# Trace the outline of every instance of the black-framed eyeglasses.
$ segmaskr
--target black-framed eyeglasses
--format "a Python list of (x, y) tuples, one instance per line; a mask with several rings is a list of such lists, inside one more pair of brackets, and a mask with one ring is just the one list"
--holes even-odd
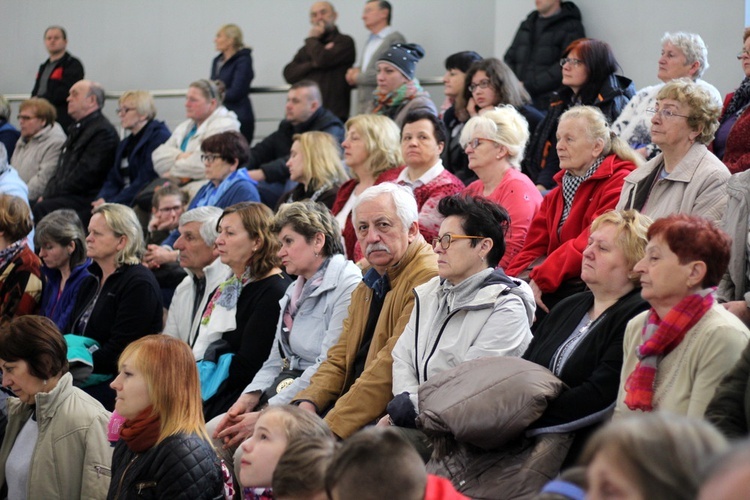
[(116, 108), (117, 115), (118, 114), (126, 114), (131, 111), (135, 110), (136, 108), (131, 107), (127, 107), (123, 106), (124, 107), (120, 107)]
[(207, 163), (213, 163), (215, 160), (220, 158), (221, 156), (217, 154), (213, 154), (209, 153), (210, 154), (201, 154), (200, 158), (202, 162)]
[(473, 83), (469, 85), (468, 90), (472, 93), (479, 88), (484, 89), (488, 89), (491, 85), (491, 81), (488, 79), (483, 79), (477, 83)]
[(447, 250), (450, 246), (453, 240), (464, 239), (484, 239), (484, 236), (457, 235), (445, 234), (439, 237), (433, 238), (432, 243), (433, 248), (439, 244), (443, 250)]
[(689, 115), (678, 114), (668, 109), (646, 108), (646, 112), (653, 115), (659, 115), (663, 119), (670, 119), (674, 117), (678, 117), (689, 118)]
[(561, 67), (568, 63), (572, 66), (574, 67), (578, 67), (580, 65), (585, 64), (583, 60), (578, 59), (574, 58), (561, 58), (559, 62)]

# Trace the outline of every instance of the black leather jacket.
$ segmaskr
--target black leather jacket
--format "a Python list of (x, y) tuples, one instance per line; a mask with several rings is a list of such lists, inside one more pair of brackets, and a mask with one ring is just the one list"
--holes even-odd
[(120, 500), (129, 499), (173, 499), (206, 500), (224, 498), (223, 479), (220, 460), (211, 446), (197, 435), (175, 434), (143, 453), (134, 453), (122, 439), (116, 445), (112, 462), (112, 478), (107, 498)]

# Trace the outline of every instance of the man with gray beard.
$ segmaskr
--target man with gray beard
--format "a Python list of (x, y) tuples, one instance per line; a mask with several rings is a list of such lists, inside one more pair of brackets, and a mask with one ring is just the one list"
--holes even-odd
[(311, 380), (309, 387), (296, 395), (293, 402), (305, 409), (323, 415), (332, 432), (341, 438), (346, 438), (385, 414), (386, 405), (392, 398), (392, 349), (407, 324), (414, 305), (413, 288), (428, 281), (437, 275), (437, 261), (435, 253), (419, 232), (417, 204), (410, 190), (392, 183), (384, 183), (367, 189), (360, 195), (352, 212), (352, 219), (360, 245), (369, 264), (365, 271), (363, 282), (354, 290), (340, 340), (328, 351), (328, 356)]

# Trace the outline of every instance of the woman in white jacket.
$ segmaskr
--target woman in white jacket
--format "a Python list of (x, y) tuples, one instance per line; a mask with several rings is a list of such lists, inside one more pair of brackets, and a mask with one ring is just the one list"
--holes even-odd
[[(240, 124), (235, 113), (226, 109), (222, 104), (224, 93), (223, 84), (204, 79), (191, 83), (186, 96), (185, 105), (187, 120), (178, 125), (169, 139), (152, 153), (152, 157), (155, 171), (162, 177), (170, 177), (178, 180), (181, 185), (193, 180), (205, 180), (205, 166), (201, 159), (201, 145), (203, 140), (213, 135), (230, 130), (239, 131)], [(193, 196), (202, 183), (194, 186), (190, 191)]]
[(418, 387), (432, 376), (468, 360), (491, 356), (521, 356), (532, 339), (530, 328), (534, 316), (535, 304), (530, 287), (523, 281), (510, 278), (497, 265), (505, 251), (504, 235), (510, 223), (506, 210), (486, 199), (455, 195), (440, 200), (438, 212), (445, 218), (440, 229), (440, 236), (433, 241), (434, 250), (438, 255), (439, 276), (414, 289), (416, 300), (408, 325), (393, 349), (393, 400), (388, 406), (388, 415), (382, 420), (402, 427), (415, 427)]

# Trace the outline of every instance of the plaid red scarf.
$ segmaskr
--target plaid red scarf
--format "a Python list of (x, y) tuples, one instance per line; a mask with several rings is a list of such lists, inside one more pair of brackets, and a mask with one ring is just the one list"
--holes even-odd
[(709, 288), (684, 298), (666, 314), (665, 319), (660, 319), (653, 307), (649, 312), (647, 320), (642, 331), (643, 343), (636, 348), (636, 354), (639, 360), (633, 372), (629, 375), (625, 384), (626, 396), (624, 402), (632, 410), (653, 411), (654, 384), (657, 368), (659, 361), (681, 343), (686, 333), (701, 319), (714, 303), (713, 292), (716, 288)]

